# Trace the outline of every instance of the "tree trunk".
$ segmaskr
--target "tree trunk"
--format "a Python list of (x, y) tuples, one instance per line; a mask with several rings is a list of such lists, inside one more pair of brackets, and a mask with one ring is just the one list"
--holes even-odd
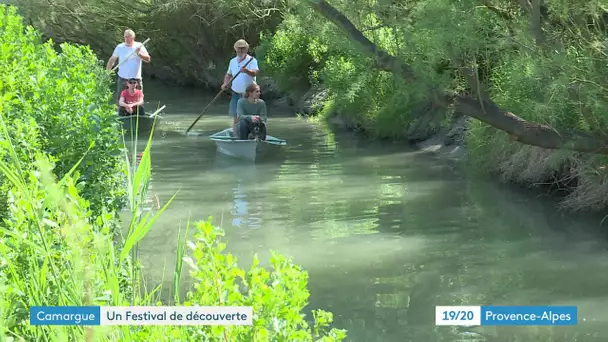
[[(592, 135), (586, 132), (568, 131), (559, 131), (549, 126), (529, 122), (501, 108), (490, 99), (484, 96), (477, 98), (465, 96), (449, 96), (445, 94), (430, 94), (438, 97), (442, 105), (446, 107), (451, 103), (455, 102), (457, 113), (473, 117), (511, 135), (513, 139), (525, 144), (550, 149), (562, 149), (590, 153), (608, 155), (608, 137)], [(333, 23), (349, 37), (365, 54), (374, 59), (376, 66), (380, 69), (398, 74), (406, 80), (416, 81), (417, 77), (410, 66), (377, 47), (369, 40), (339, 11), (324, 0), (306, 0), (314, 10)], [(480, 90), (476, 93), (483, 93), (482, 89), (474, 88)]]
[(537, 45), (541, 45), (543, 41), (543, 36), (541, 24), (541, 12), (542, 0), (531, 0), (531, 4), (530, 27), (533, 35), (535, 39)]

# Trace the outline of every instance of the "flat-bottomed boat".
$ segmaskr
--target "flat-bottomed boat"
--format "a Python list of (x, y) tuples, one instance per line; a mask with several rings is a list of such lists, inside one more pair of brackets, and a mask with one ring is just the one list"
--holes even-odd
[(270, 135), (267, 135), (265, 140), (254, 139), (250, 140), (240, 140), (234, 136), (232, 128), (227, 128), (210, 136), (210, 139), (215, 142), (219, 152), (232, 157), (255, 161), (261, 153), (270, 148), (279, 146), (283, 146), (287, 144), (285, 140), (274, 137)]

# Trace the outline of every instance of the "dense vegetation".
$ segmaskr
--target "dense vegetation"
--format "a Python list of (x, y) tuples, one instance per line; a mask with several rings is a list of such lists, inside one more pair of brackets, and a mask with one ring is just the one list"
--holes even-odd
[[(344, 339), (344, 330), (328, 329), (333, 315), (321, 310), (313, 312), (313, 319), (306, 320), (301, 312), (308, 303), (307, 273), (280, 254), (273, 254), (268, 268), (263, 268), (255, 261), (249, 270), (239, 269), (236, 258), (224, 251), (225, 245), (221, 240), (222, 231), (213, 227), (209, 221), (196, 223), (194, 241), (186, 244), (184, 235), (175, 237), (179, 242), (178, 260), (175, 266), (172, 305), (229, 306), (253, 306), (253, 326), (213, 326), (191, 327), (160, 326), (83, 328), (75, 326), (29, 326), (29, 307), (36, 306), (104, 305), (109, 306), (160, 305), (159, 289), (144, 290), (136, 257), (137, 246), (171, 201), (156, 213), (142, 211), (151, 171), (150, 139), (138, 166), (128, 155), (126, 146), (118, 144), (120, 133), (109, 98), (110, 78), (103, 65), (88, 48), (63, 43), (60, 52), (55, 51), (51, 42), (43, 44), (39, 34), (30, 27), (26, 28), (13, 8), (4, 6), (0, 7), (0, 86), (3, 95), (0, 101), (0, 170), (5, 211), (0, 227), (0, 340), (112, 340), (129, 341), (156, 340), (179, 341), (189, 340), (260, 341), (272, 340), (337, 341)], [(116, 240), (115, 229), (118, 223), (115, 213), (120, 202), (126, 204), (132, 215), (127, 235)], [(184, 262), (192, 268), (190, 275), (196, 286), (182, 299), (178, 291)], [(132, 145), (129, 149), (134, 156), (137, 151)]]
[(229, 58), (233, 51), (233, 45), (236, 40), (245, 37), (253, 47), (259, 43), (259, 29), (273, 29), (281, 20), (275, 5), (280, 0), (257, 0), (253, 1), (221, 0), (126, 1), (118, 0), (87, 0), (75, 2), (67, 0), (10, 0), (7, 2), (17, 6), (29, 23), (41, 31), (45, 36), (57, 42), (68, 42), (89, 45), (101, 59), (107, 60), (117, 44), (123, 41), (123, 32), (128, 27), (135, 31), (138, 40), (143, 41), (147, 38), (152, 38), (147, 46), (154, 62), (146, 66), (146, 76), (154, 75), (161, 80), (180, 84), (219, 87)]
[[(282, 89), (294, 89), (298, 96), (311, 87), (320, 87), (328, 93), (327, 100), (319, 106), (321, 114), (337, 114), (348, 119), (353, 127), (379, 138), (405, 138), (415, 141), (425, 139), (438, 132), (467, 111), (450, 113), (450, 106), (436, 96), (440, 92), (454, 98), (465, 96), (480, 103), (482, 112), (495, 110), (488, 100), (529, 122), (545, 125), (547, 131), (587, 133), (604, 142), (606, 134), (608, 98), (606, 88), (608, 53), (608, 6), (600, 1), (554, 0), (539, 1), (471, 0), (453, 2), (440, 0), (400, 1), (310, 1), (293, 3), (275, 34), (266, 34), (263, 45), (265, 67)], [(572, 150), (544, 149), (536, 146), (550, 143), (541, 140), (532, 146), (513, 141), (519, 137), (503, 133), (483, 121), (472, 120), (467, 138), (470, 159), (481, 167), (507, 179), (528, 184), (556, 184), (569, 186), (570, 193), (563, 203), (566, 207), (580, 209), (604, 209), (608, 203), (608, 186), (604, 155), (580, 153)], [(345, 25), (345, 19), (355, 25), (356, 32)], [(373, 45), (361, 42), (368, 39)]]
[[(36, 152), (43, 152), (54, 162), (56, 177), (62, 177), (83, 157), (77, 172), (83, 198), (90, 202), (93, 217), (98, 217), (104, 208), (111, 212), (124, 205), (124, 186), (120, 178), (121, 142), (117, 135), (109, 98), (110, 94), (108, 86), (110, 77), (98, 64), (94, 53), (88, 47), (65, 44), (61, 46), (62, 53), (58, 55), (52, 42), (41, 43), (40, 34), (31, 28), (24, 29), (19, 18), (12, 14), (2, 13), (2, 26), (0, 64), (0, 92), (2, 96), (0, 108), (24, 172), (33, 170)], [(1, 194), (6, 194), (9, 186), (6, 179), (0, 175)], [(6, 200), (0, 201), (0, 210), (6, 212)], [(6, 149), (1, 149), (0, 156), (6, 156)]]

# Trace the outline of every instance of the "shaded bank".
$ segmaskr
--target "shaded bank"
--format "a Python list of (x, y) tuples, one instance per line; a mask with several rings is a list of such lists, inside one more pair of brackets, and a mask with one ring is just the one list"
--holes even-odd
[(144, 75), (175, 84), (218, 88), (222, 81), (230, 56), (234, 54), (233, 44), (237, 39), (244, 38), (254, 47), (258, 45), (260, 32), (266, 30), (272, 31), (281, 20), (279, 14), (281, 2), (269, 2), (261, 0), (257, 1), (215, 0), (211, 1), (193, 0), (183, 0), (171, 2), (154, 2), (109, 0), (101, 2), (94, 0), (87, 0), (76, 2), (65, 0), (48, 1), (44, 0), (12, 0), (8, 2), (17, 6), (28, 22), (42, 32), (45, 36), (57, 42), (68, 42), (89, 45), (103, 61), (109, 58), (115, 46), (123, 40), (123, 32), (128, 27), (135, 31), (139, 42), (151, 37), (147, 46), (152, 58), (151, 63), (145, 65)]

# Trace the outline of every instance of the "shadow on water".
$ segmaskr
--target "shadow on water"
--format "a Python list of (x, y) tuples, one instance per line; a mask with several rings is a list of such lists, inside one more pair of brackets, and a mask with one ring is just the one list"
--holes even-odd
[[(178, 91), (161, 101), (169, 108), (156, 135), (152, 152), (153, 179), (150, 191), (166, 202), (179, 188), (179, 195), (141, 244), (140, 252), (151, 285), (170, 278), (175, 260), (178, 230), (188, 220), (203, 220), (212, 215), (215, 224), (225, 229), (229, 250), (239, 258), (242, 267), (248, 267), (255, 252), (265, 264), (271, 249), (290, 256), (309, 272), (311, 297), (308, 309), (325, 309), (335, 313), (335, 326), (349, 329), (349, 341), (608, 341), (608, 296), (605, 291), (608, 262), (606, 230), (599, 226), (600, 219), (557, 214), (554, 202), (489, 181), (469, 172), (458, 172), (447, 162), (400, 146), (363, 141), (348, 133), (332, 133), (299, 119), (273, 115), (273, 107), (269, 112), (269, 134), (289, 140), (282, 157), (250, 163), (218, 154), (208, 136), (228, 126), (230, 120), (223, 113), (227, 107), (226, 98), (199, 121), (192, 136), (182, 134), (208, 102)], [(435, 305), (578, 305), (579, 325), (572, 327), (529, 327), (475, 328), (476, 333), (463, 333), (462, 329), (434, 326)], [(185, 275), (184, 290), (191, 284)], [(165, 280), (164, 288), (171, 288), (171, 282)]]

